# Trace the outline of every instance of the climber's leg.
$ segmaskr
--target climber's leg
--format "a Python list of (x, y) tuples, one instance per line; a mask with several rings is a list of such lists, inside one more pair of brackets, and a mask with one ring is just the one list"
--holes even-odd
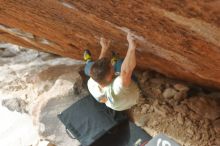
[(85, 62), (90, 61), (92, 60), (91, 53), (88, 49), (86, 50), (85, 50), (83, 55), (84, 61), (87, 61)]
[(90, 77), (90, 72), (91, 68), (94, 63), (93, 61), (87, 61), (84, 69), (84, 73), (88, 76)]
[(88, 76), (90, 76), (90, 70), (92, 66), (94, 63), (92, 60), (91, 54), (89, 50), (85, 50), (84, 55), (84, 59), (86, 62), (85, 68), (84, 69), (84, 73)]
[[(121, 70), (121, 66), (122, 64), (124, 59), (117, 59), (117, 60), (114, 65), (115, 74), (118, 75), (120, 74)], [(137, 78), (133, 73), (131, 77), (133, 81), (137, 82), (138, 81)]]
[(120, 74), (121, 70), (121, 66), (123, 62), (124, 59), (119, 59), (115, 62), (114, 66), (115, 74), (118, 75)]

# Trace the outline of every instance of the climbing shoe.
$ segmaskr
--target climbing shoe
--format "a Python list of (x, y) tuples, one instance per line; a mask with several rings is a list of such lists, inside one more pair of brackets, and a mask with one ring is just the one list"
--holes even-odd
[(113, 65), (117, 62), (118, 58), (118, 55), (113, 51), (112, 50), (112, 55), (111, 64)]
[(92, 60), (91, 53), (89, 50), (85, 50), (84, 53), (84, 61), (87, 61), (85, 62), (90, 61)]

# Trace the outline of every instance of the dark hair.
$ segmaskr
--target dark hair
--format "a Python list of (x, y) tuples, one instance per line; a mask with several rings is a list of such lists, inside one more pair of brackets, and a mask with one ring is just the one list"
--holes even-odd
[(106, 76), (110, 73), (111, 69), (111, 62), (109, 58), (105, 58), (105, 57), (100, 59), (96, 61), (95, 61), (91, 68), (90, 72), (90, 76), (97, 82), (101, 84), (106, 84)]

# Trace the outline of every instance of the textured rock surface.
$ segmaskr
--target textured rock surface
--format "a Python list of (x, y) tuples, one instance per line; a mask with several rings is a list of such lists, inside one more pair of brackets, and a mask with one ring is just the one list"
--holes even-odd
[(199, 115), (209, 119), (214, 120), (218, 118), (220, 118), (220, 100), (216, 100), (212, 99), (209, 97), (191, 97), (187, 102), (187, 106), (192, 110)]
[(177, 0), (151, 0), (147, 1), (137, 0), (133, 1), (121, 0), (98, 0), (94, 1), (88, 0), (46, 0), (42, 1), (28, 0), (0, 0), (0, 40), (14, 43), (55, 53), (64, 56), (80, 59), (84, 48), (90, 48), (96, 58), (100, 50), (98, 40), (102, 35), (112, 40), (112, 49), (118, 51), (122, 57), (127, 50), (126, 33), (129, 30), (133, 31), (136, 35), (139, 45), (137, 53), (138, 62), (138, 66), (145, 69), (150, 68), (170, 76), (208, 86), (220, 88), (220, 1), (216, 0), (209, 1), (205, 0), (185, 0), (181, 1)]
[[(0, 145), (5, 146), (13, 145), (20, 146), (28, 145), (39, 146), (47, 146), (48, 141), (58, 146), (63, 146), (72, 145), (76, 146), (81, 144), (76, 140), (70, 139), (66, 133), (63, 124), (58, 120), (57, 115), (80, 98), (88, 94), (87, 90), (83, 89), (82, 79), (79, 73), (79, 71), (82, 66), (82, 62), (71, 59), (58, 56), (29, 49), (22, 48), (11, 44), (0, 44), (0, 52), (7, 55), (0, 56), (0, 111), (1, 115), (4, 120), (0, 120), (0, 134), (1, 135)], [(9, 109), (8, 111), (5, 107)]]
[(216, 120), (213, 124), (214, 124), (214, 128), (216, 132), (216, 133), (220, 134), (220, 120)]

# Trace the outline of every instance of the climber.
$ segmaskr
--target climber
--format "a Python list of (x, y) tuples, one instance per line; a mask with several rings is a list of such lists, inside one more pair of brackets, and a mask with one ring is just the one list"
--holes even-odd
[(133, 34), (129, 32), (127, 35), (127, 39), (129, 44), (128, 50), (126, 56), (123, 60), (121, 59), (116, 59), (116, 57), (113, 53), (113, 60), (107, 57), (108, 50), (109, 52), (110, 41), (103, 38), (100, 39), (100, 43), (102, 48), (101, 53), (98, 60), (93, 62), (90, 51), (86, 50), (84, 53), (84, 60), (87, 62), (84, 70), (86, 75), (90, 77), (87, 84), (90, 92), (93, 96), (98, 102), (104, 103), (110, 108), (114, 110), (120, 111), (125, 110), (130, 108), (138, 102), (139, 96), (139, 89), (136, 83), (132, 79), (132, 73), (136, 65), (136, 58), (135, 53), (136, 49), (136, 45)]

